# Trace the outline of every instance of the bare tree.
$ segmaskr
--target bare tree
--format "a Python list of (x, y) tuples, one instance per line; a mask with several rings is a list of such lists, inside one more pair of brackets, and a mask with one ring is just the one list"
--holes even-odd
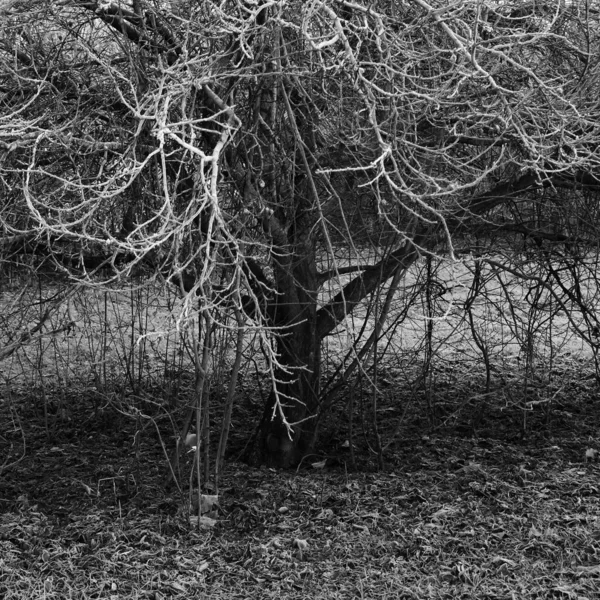
[[(251, 460), (288, 466), (312, 449), (325, 407), (320, 387), (321, 343), (366, 297), (401, 277), (420, 257), (471, 253), (522, 274), (509, 257), (534, 247), (536, 259), (553, 266), (557, 255), (574, 269), (589, 251), (597, 249), (599, 4), (594, 0), (583, 3), (414, 0), (363, 3), (343, 0), (192, 2), (61, 0), (2, 4), (0, 150), (2, 257), (33, 253), (80, 282), (100, 272), (107, 283), (137, 272), (164, 278), (182, 291), (188, 312), (208, 314), (217, 327), (232, 309), (245, 313), (247, 323), (261, 335), (272, 390), (250, 453)], [(348, 249), (339, 262), (337, 249)], [(571, 293), (570, 303), (584, 302)]]

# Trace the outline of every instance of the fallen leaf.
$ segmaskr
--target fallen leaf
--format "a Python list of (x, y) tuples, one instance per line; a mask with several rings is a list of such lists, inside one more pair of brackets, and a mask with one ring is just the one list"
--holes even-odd
[(184, 443), (187, 448), (191, 450), (195, 450), (197, 445), (197, 435), (192, 433), (188, 433), (185, 439)]
[(506, 564), (512, 567), (516, 567), (517, 563), (514, 561), (505, 557), (501, 556), (496, 556), (492, 559), (492, 563), (495, 564), (499, 563)]
[(190, 521), (195, 528), (204, 529), (208, 529), (214, 527), (218, 521), (212, 518), (204, 516), (199, 517), (190, 517)]
[(308, 544), (307, 540), (298, 538), (293, 539), (293, 545), (299, 549), (304, 551), (308, 549)]
[(590, 566), (577, 566), (576, 568), (576, 572), (584, 574), (599, 574), (600, 576), (600, 565), (594, 565)]
[(440, 509), (433, 514), (431, 516), (432, 519), (438, 519), (456, 514), (458, 509), (445, 507)]
[(218, 504), (218, 495), (206, 495), (202, 494), (200, 498), (200, 506), (202, 514), (212, 511), (214, 506)]

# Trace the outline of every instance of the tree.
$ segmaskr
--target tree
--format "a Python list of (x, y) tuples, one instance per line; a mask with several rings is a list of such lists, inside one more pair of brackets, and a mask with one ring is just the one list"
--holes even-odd
[[(1, 129), (3, 206), (1, 212), (3, 257), (24, 253), (43, 255), (58, 270), (81, 282), (100, 272), (107, 283), (137, 271), (165, 278), (187, 297), (186, 311), (201, 313), (206, 335), (234, 309), (261, 335), (272, 388), (250, 455), (252, 461), (289, 466), (313, 448), (321, 419), (331, 402), (320, 390), (322, 341), (369, 295), (395, 287), (409, 267), (424, 257), (474, 253), (522, 276), (511, 257), (534, 247), (536, 260), (555, 267), (557, 257), (573, 269), (590, 249), (597, 250), (598, 130), (598, 3), (464, 1), (452, 4), (415, 0), (363, 3), (341, 0), (298, 2), (234, 0), (224, 2), (66, 1), (3, 4), (0, 84), (3, 92)], [(598, 324), (580, 296), (567, 300), (583, 309), (592, 328)], [(356, 356), (364, 356), (377, 338), (376, 330)], [(342, 261), (335, 258), (340, 247), (349, 248)]]

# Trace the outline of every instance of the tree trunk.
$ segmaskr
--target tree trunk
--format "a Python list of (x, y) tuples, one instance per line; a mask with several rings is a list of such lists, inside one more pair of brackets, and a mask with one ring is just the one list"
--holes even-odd
[(277, 370), (276, 375), (278, 381), (282, 382), (274, 387), (267, 402), (248, 457), (253, 464), (264, 464), (268, 466), (285, 468), (298, 464), (302, 457), (312, 451), (319, 396), (320, 362), (320, 346), (315, 337), (316, 328), (314, 323), (305, 322), (290, 328), (290, 335), (281, 346), (279, 360), (282, 368)]
[[(272, 255), (277, 293), (274, 322), (277, 338), (277, 364), (272, 390), (247, 458), (252, 464), (266, 464), (270, 466), (287, 467), (297, 464), (303, 455), (310, 452), (316, 420), (320, 391), (321, 339), (317, 327), (317, 311), (318, 283), (314, 245), (306, 233), (306, 237), (293, 244), (280, 245)], [(310, 230), (298, 229), (305, 232)]]

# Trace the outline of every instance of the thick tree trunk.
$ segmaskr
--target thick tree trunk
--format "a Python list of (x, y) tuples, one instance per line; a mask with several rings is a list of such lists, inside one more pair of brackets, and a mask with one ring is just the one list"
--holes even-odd
[(317, 315), (318, 283), (314, 246), (308, 238), (286, 248), (280, 247), (273, 260), (277, 294), (274, 322), (277, 333), (277, 365), (273, 388), (247, 457), (250, 462), (272, 466), (287, 467), (294, 465), (311, 449), (320, 393), (321, 339), (317, 327)]
[(276, 377), (280, 382), (272, 391), (263, 413), (249, 457), (251, 463), (286, 468), (297, 464), (304, 455), (311, 452), (319, 398), (320, 360), (320, 346), (315, 337), (316, 326), (306, 322), (291, 328), (291, 335), (285, 341), (278, 358), (283, 368), (277, 370)]
[(280, 366), (276, 372), (276, 383), (263, 412), (262, 418), (246, 457), (250, 463), (287, 468), (296, 464), (312, 451), (317, 439), (317, 429), (319, 424), (321, 347), (322, 340), (357, 303), (400, 269), (406, 270), (419, 255), (415, 246), (408, 242), (377, 265), (367, 268), (350, 283), (324, 307), (318, 309), (318, 280), (314, 250), (308, 243), (298, 246), (294, 254), (281, 254), (274, 269), (278, 295), (275, 324), (278, 332), (278, 362)]

